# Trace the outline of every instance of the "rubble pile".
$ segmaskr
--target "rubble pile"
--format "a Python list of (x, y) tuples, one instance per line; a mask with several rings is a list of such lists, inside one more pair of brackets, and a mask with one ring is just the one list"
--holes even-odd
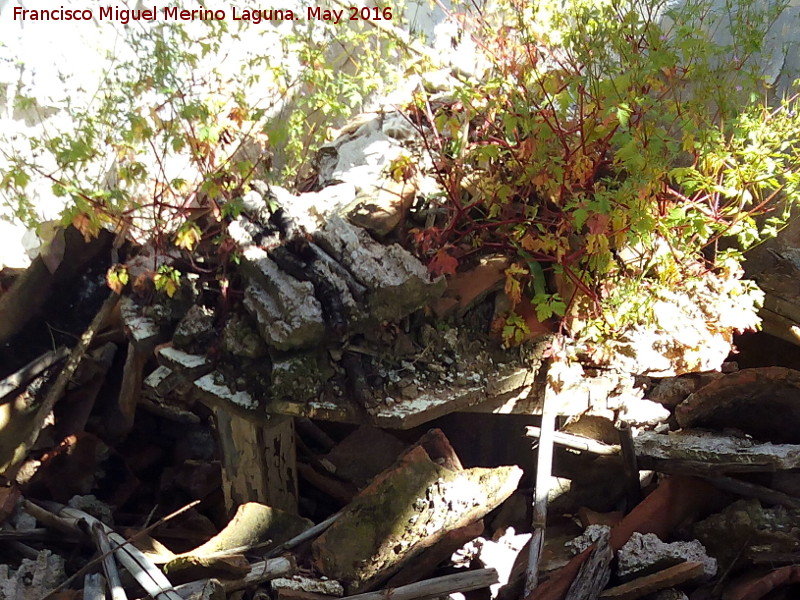
[[(113, 240), (84, 241), (68, 229), (64, 236), (72, 249), (53, 270), (37, 262), (0, 293), (0, 335), (4, 358), (0, 384), (0, 460), (5, 486), (0, 487), (0, 598), (122, 597), (308, 600), (357, 596), (360, 600), (435, 597), (513, 599), (647, 598), (651, 600), (715, 597), (754, 600), (798, 582), (800, 495), (797, 384), (800, 372), (786, 367), (741, 368), (728, 361), (729, 331), (712, 338), (705, 353), (703, 311), (686, 310), (687, 320), (657, 334), (672, 336), (667, 354), (631, 344), (605, 367), (554, 359), (551, 334), (531, 339), (519, 348), (503, 349), (489, 328), (502, 301), (506, 257), (488, 255), (448, 277), (432, 277), (425, 265), (398, 242), (398, 230), (432, 212), (436, 181), (422, 170), (399, 181), (389, 173), (394, 160), (418, 150), (418, 131), (397, 111), (358, 118), (321, 150), (295, 192), (256, 182), (227, 224), (240, 259), (227, 296), (198, 277), (185, 280), (171, 297), (132, 284), (120, 297), (102, 285)], [(131, 275), (182, 259), (151, 246), (133, 249), (126, 258)], [(533, 445), (554, 452), (550, 477), (536, 477)], [(533, 481), (548, 482), (535, 495), (548, 505), (547, 518), (532, 527)], [(559, 416), (557, 433), (547, 428)]]

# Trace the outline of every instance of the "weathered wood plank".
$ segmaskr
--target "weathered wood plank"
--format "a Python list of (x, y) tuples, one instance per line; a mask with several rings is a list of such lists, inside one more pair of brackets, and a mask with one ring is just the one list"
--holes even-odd
[(236, 412), (217, 407), (214, 412), (222, 458), (223, 491), (227, 510), (231, 510), (246, 502), (258, 502), (295, 514), (297, 510), (297, 474), (293, 419), (286, 417), (270, 417), (259, 422), (243, 417)]

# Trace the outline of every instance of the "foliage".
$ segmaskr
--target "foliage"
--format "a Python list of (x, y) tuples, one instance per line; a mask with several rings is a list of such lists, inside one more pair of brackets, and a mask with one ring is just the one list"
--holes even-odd
[[(767, 31), (786, 3), (765, 5), (757, 0), (728, 1), (719, 13), (705, 0), (670, 3), (660, 0), (579, 0), (531, 2), (506, 0), (501, 24), (478, 18), (476, 35), (492, 65), (490, 76), (479, 85), (465, 85), (447, 101), (419, 95), (409, 109), (437, 160), (446, 217), (423, 231), (412, 232), (420, 253), (431, 252), (434, 269), (441, 271), (441, 248), (447, 248), (450, 270), (476, 252), (498, 251), (512, 255), (516, 261), (506, 272), (506, 292), (514, 307), (531, 301), (540, 320), (560, 315), (572, 333), (591, 339), (612, 335), (630, 324), (650, 319), (651, 300), (663, 289), (681, 287), (704, 276), (726, 274), (734, 283), (731, 293), (746, 298), (749, 283), (738, 280), (742, 252), (777, 231), (798, 199), (800, 178), (797, 146), (800, 121), (797, 95), (768, 106), (768, 92), (757, 58)], [(521, 340), (527, 325), (513, 309), (502, 332), (508, 344)], [(714, 43), (711, 32), (720, 25), (730, 28), (730, 44)]]
[[(71, 122), (66, 127), (49, 120), (34, 98), (16, 97), (17, 109), (40, 117), (42, 133), (15, 140), (0, 138), (0, 164), (7, 166), (0, 179), (0, 198), (13, 216), (34, 228), (40, 221), (35, 201), (43, 184), (64, 201), (63, 224), (73, 224), (88, 240), (105, 227), (135, 240), (152, 242), (163, 256), (171, 246), (215, 260), (236, 257), (225, 230), (225, 217), (236, 216), (251, 179), (290, 175), (326, 135), (324, 126), (363, 107), (368, 95), (387, 83), (398, 66), (380, 58), (395, 44), (392, 39), (364, 21), (343, 24), (303, 19), (293, 22), (255, 24), (248, 21), (170, 21), (120, 28), (124, 43), (119, 44), (95, 93), (85, 103), (70, 97), (63, 98)], [(177, 288), (180, 271), (152, 265), (155, 287), (171, 296)], [(126, 283), (117, 271), (108, 273), (109, 286), (118, 290)], [(272, 166), (276, 153), (283, 171)]]
[[(785, 1), (727, 0), (716, 13), (710, 0), (623, 0), (499, 0), (496, 12), (463, 14), (464, 32), (474, 36), (491, 68), (483, 79), (466, 83), (445, 99), (420, 92), (407, 110), (432, 154), (443, 193), (438, 219), (410, 233), (410, 241), (435, 274), (452, 274), (474, 254), (500, 250), (515, 259), (506, 273), (505, 290), (513, 306), (501, 330), (508, 344), (523, 340), (529, 331), (520, 306), (530, 301), (540, 322), (560, 316), (568, 330), (591, 339), (615, 334), (630, 324), (649, 319), (653, 300), (661, 291), (713, 278), (731, 296), (749, 298), (747, 284), (738, 278), (742, 252), (778, 230), (798, 196), (798, 96), (770, 104), (757, 58), (767, 30), (785, 7)], [(277, 175), (271, 161), (279, 161), (284, 180), (324, 137), (326, 126), (354, 112), (404, 69), (388, 57), (409, 50), (399, 37), (366, 21), (347, 26), (303, 20), (256, 32), (249, 22), (201, 21), (122, 29), (130, 55), (114, 57), (91, 103), (77, 104), (66, 99), (73, 125), (29, 137), (25, 149), (18, 142), (0, 144), (7, 167), (0, 178), (0, 191), (16, 217), (33, 225), (38, 219), (30, 191), (45, 178), (55, 194), (67, 200), (63, 218), (89, 238), (104, 228), (156, 244), (161, 256), (181, 250), (187, 265), (228, 285), (227, 265), (238, 253), (225, 229), (226, 218), (237, 215), (252, 178)], [(181, 266), (153, 266), (154, 287), (170, 295), (178, 289)], [(389, 175), (399, 183), (414, 176), (418, 167), (408, 155), (389, 164)], [(250, 49), (261, 34), (262, 50), (236, 57), (235, 68), (220, 69), (232, 45)], [(113, 290), (126, 286), (127, 273), (112, 271), (107, 278)], [(721, 26), (731, 31), (728, 44), (716, 44), (709, 33)], [(35, 99), (18, 97), (19, 110), (36, 111)]]

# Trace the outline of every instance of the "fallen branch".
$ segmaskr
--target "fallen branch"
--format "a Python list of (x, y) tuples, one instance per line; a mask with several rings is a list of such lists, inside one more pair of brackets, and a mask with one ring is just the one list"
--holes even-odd
[(529, 596), (537, 586), (538, 580), (539, 565), (544, 545), (547, 511), (547, 502), (550, 489), (555, 429), (556, 411), (551, 408), (552, 398), (548, 401), (547, 394), (543, 401), (539, 445), (537, 455), (537, 465), (533, 504), (532, 529), (532, 537), (530, 542), (524, 590), (524, 597)]
[(56, 363), (69, 355), (69, 349), (66, 347), (61, 347), (55, 350), (49, 351), (43, 354), (8, 376), (0, 382), (0, 402), (2, 402), (6, 396), (17, 390)]
[[(553, 435), (553, 441), (555, 444), (577, 450), (599, 455), (612, 455), (619, 454), (620, 450), (620, 446), (607, 444), (588, 438), (564, 432), (556, 431)], [(541, 434), (541, 428), (529, 425), (526, 429), (526, 437), (539, 438)]]
[(102, 564), (103, 569), (112, 600), (127, 600), (127, 596), (124, 591), (116, 564), (113, 558), (113, 552), (115, 548), (109, 539), (106, 530), (97, 522), (91, 525), (89, 529), (92, 537), (99, 552), (103, 555)]
[[(27, 500), (23, 500), (22, 506), (27, 513), (43, 524), (62, 533), (83, 535), (86, 533), (79, 530), (74, 524)], [(97, 563), (113, 552), (121, 548), (116, 548), (94, 558), (50, 592), (43, 600), (47, 600), (68, 586), (72, 581), (89, 573)], [(125, 544), (130, 544), (138, 537), (144, 535), (187, 510), (197, 505), (200, 501), (196, 500), (160, 519), (155, 523), (140, 531), (127, 540)]]
[(160, 569), (154, 565), (150, 559), (139, 550), (130, 544), (128, 540), (117, 534), (109, 527), (97, 519), (82, 511), (68, 507), (62, 507), (55, 516), (62, 520), (65, 525), (86, 533), (94, 528), (104, 533), (112, 547), (111, 550), (116, 558), (133, 576), (142, 588), (152, 597), (161, 600), (183, 600), (181, 596), (176, 593), (172, 585)]
[(119, 294), (111, 293), (80, 339), (52, 386), (47, 392), (41, 404), (36, 411), (31, 420), (25, 423), (25, 429), (14, 442), (18, 442), (12, 447), (0, 447), (0, 471), (9, 479), (13, 479), (26, 456), (28, 451), (36, 442), (47, 417), (53, 409), (54, 405), (63, 395), (78, 366), (85, 355), (95, 336), (102, 326), (109, 318), (119, 299)]
[(626, 504), (626, 511), (631, 511), (634, 507), (638, 505), (642, 498), (640, 478), (636, 454), (634, 448), (632, 433), (629, 423), (622, 421), (616, 427), (619, 436), (622, 453), (625, 478)]
[(314, 539), (322, 533), (336, 521), (340, 516), (342, 512), (337, 512), (325, 520), (303, 532), (281, 544), (277, 546), (265, 554), (265, 558), (272, 558), (294, 548), (307, 541)]
[[(263, 583), (272, 579), (289, 576), (295, 571), (296, 567), (293, 557), (279, 557), (252, 564), (250, 572), (240, 579), (221, 581), (217, 583), (227, 594)], [(176, 586), (174, 590), (183, 598), (192, 598), (201, 592), (210, 583), (210, 579), (203, 579)]]
[(497, 571), (493, 569), (482, 569), (438, 577), (399, 587), (359, 594), (342, 598), (342, 600), (419, 600), (446, 595), (457, 592), (465, 592), (485, 588), (499, 581)]
[(794, 509), (800, 508), (800, 498), (783, 493), (761, 485), (751, 483), (728, 477), (706, 477), (704, 478), (716, 488), (743, 496), (756, 498), (769, 504), (775, 504)]

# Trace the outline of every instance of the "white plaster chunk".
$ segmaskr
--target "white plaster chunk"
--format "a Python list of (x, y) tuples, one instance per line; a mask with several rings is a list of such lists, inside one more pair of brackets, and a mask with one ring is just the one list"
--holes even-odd
[(610, 532), (610, 527), (606, 525), (593, 524), (586, 527), (583, 533), (579, 536), (566, 543), (565, 546), (575, 555), (579, 554), (598, 541), (604, 535)]
[(7, 564), (0, 565), (0, 598), (9, 599), (29, 600), (43, 597), (58, 586), (65, 576), (65, 566), (64, 559), (48, 550), (39, 550), (35, 559), (23, 558), (18, 569), (10, 569)]
[(335, 580), (323, 580), (297, 575), (290, 578), (278, 578), (274, 579), (270, 582), (273, 590), (284, 589), (288, 589), (331, 596), (340, 597), (344, 595), (344, 590), (342, 584)]
[(697, 540), (685, 542), (663, 543), (654, 533), (642, 534), (636, 531), (618, 553), (618, 565), (617, 576), (624, 578), (632, 578), (641, 574), (645, 574), (684, 562), (701, 562), (704, 567), (704, 578), (711, 579), (717, 572), (717, 559), (709, 557), (704, 546)]
[(382, 131), (380, 119), (371, 119), (352, 133), (343, 136), (322, 148), (318, 155), (321, 182), (345, 182), (354, 185), (357, 191), (368, 188), (380, 177), (383, 170), (405, 150), (401, 145)]
[[(331, 215), (339, 213), (355, 200), (357, 193), (356, 186), (351, 182), (344, 182), (328, 186), (316, 192), (308, 192), (296, 195), (277, 194), (277, 201), (291, 217), (309, 233), (315, 232), (329, 219)], [(277, 189), (273, 187), (273, 192)]]
[(182, 369), (191, 370), (202, 368), (210, 364), (205, 356), (201, 355), (191, 354), (177, 349), (173, 347), (164, 347), (159, 350), (158, 354), (170, 363), (170, 364)]
[(154, 389), (158, 389), (173, 373), (171, 369), (163, 365), (158, 367), (144, 379), (144, 386)]
[(134, 301), (129, 297), (125, 296), (121, 298), (119, 306), (123, 325), (135, 344), (142, 344), (156, 339), (160, 333), (160, 328), (152, 319), (139, 315), (139, 308)]
[(258, 403), (250, 394), (244, 391), (233, 392), (226, 384), (217, 383), (217, 379), (221, 379), (221, 375), (212, 372), (194, 381), (195, 386), (202, 391), (214, 396), (223, 401), (226, 401), (245, 409), (250, 410), (254, 410), (258, 408)]

